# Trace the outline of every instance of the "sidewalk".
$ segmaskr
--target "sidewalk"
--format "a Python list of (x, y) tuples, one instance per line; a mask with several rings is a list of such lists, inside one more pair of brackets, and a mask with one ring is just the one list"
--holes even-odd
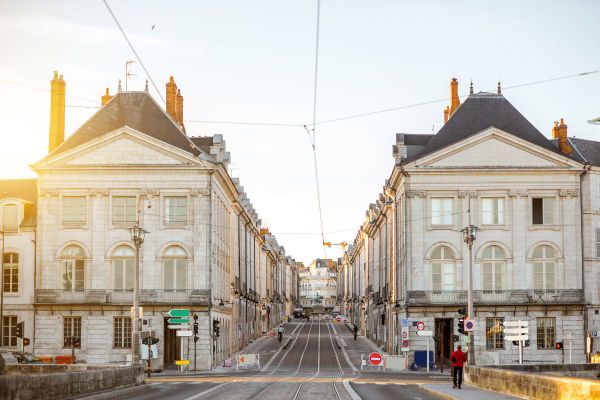
[(480, 400), (509, 400), (520, 399), (520, 398), (486, 390), (463, 385), (461, 389), (453, 389), (451, 384), (422, 384), (418, 386), (429, 393), (444, 399), (453, 400), (471, 400), (475, 399)]

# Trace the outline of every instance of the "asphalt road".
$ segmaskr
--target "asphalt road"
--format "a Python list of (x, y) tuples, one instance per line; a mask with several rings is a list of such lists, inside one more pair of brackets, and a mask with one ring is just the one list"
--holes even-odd
[[(157, 399), (190, 400), (224, 399), (263, 400), (353, 400), (352, 395), (347, 392), (346, 387), (350, 384), (353, 392), (363, 399), (400, 400), (404, 399), (417, 400), (438, 399), (417, 387), (419, 383), (432, 383), (431, 376), (416, 374), (395, 374), (375, 372), (360, 372), (355, 369), (360, 365), (351, 365), (352, 358), (349, 354), (365, 351), (365, 341), (354, 341), (349, 331), (343, 326), (336, 326), (325, 320), (312, 320), (286, 324), (286, 334), (280, 345), (276, 337), (265, 337), (252, 344), (248, 352), (260, 352), (263, 370), (245, 371), (241, 372), (229, 371), (219, 374), (176, 375), (156, 374), (147, 381), (147, 385), (135, 393), (127, 395), (128, 400)], [(346, 345), (343, 352), (336, 344), (336, 338)], [(282, 349), (284, 344), (288, 344), (287, 349)], [(363, 345), (360, 349), (354, 348)]]

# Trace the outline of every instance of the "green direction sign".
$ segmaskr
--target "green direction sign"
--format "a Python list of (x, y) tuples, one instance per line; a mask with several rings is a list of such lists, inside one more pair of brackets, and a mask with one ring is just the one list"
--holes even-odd
[(188, 317), (190, 316), (190, 312), (189, 309), (173, 309), (169, 311), (168, 314), (171, 317)]
[(169, 324), (188, 324), (189, 322), (189, 318), (171, 318), (167, 320)]

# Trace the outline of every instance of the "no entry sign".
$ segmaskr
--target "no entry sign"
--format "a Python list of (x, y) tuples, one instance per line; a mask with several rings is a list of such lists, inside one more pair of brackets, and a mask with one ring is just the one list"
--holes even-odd
[(420, 320), (417, 324), (417, 330), (424, 330), (425, 328), (425, 323), (421, 321)]
[(371, 353), (369, 357), (369, 360), (371, 364), (376, 366), (381, 364), (382, 360), (382, 357), (380, 353), (374, 352), (375, 353)]

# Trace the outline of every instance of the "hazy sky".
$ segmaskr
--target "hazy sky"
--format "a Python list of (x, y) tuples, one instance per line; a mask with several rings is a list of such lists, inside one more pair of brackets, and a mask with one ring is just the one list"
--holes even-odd
[[(322, 0), (317, 121), (448, 97), (451, 77), (459, 78), (461, 95), (466, 92), (471, 78), (477, 91), (495, 90), (497, 79), (507, 86), (600, 69), (600, 1), (370, 1)], [(185, 97), (184, 119), (191, 120), (305, 123), (312, 122), (316, 8), (316, 0), (230, 1), (113, 1), (108, 1), (161, 91), (172, 74)], [(45, 156), (48, 142), (49, 92), (17, 86), (6, 81), (48, 90), (53, 69), (60, 71), (67, 83), (67, 95), (99, 101), (106, 85), (116, 92), (118, 78), (123, 78), (126, 60), (134, 57), (101, 0), (71, 1), (0, 1), (0, 178), (34, 177), (28, 166)], [(260, 216), (292, 257), (305, 263), (322, 254), (311, 146), (304, 128), (187, 123), (188, 135), (223, 134), (232, 155), (232, 173), (240, 179)], [(316, 130), (324, 225), (328, 241), (353, 240), (369, 203), (375, 200), (393, 166), (392, 151), (395, 132), (428, 133), (441, 127), (445, 102), (317, 126)], [(543, 133), (549, 135), (553, 121), (563, 117), (569, 126), (569, 134), (600, 141), (600, 127), (585, 123), (588, 119), (600, 117), (600, 73), (505, 91), (504, 95)], [(67, 107), (67, 136), (95, 112), (95, 108)], [(137, 75), (129, 84), (130, 89), (142, 90), (146, 77), (138, 62), (133, 68)], [(67, 106), (95, 106), (86, 100), (68, 97)], [(329, 257), (339, 257), (340, 250), (329, 250)]]

